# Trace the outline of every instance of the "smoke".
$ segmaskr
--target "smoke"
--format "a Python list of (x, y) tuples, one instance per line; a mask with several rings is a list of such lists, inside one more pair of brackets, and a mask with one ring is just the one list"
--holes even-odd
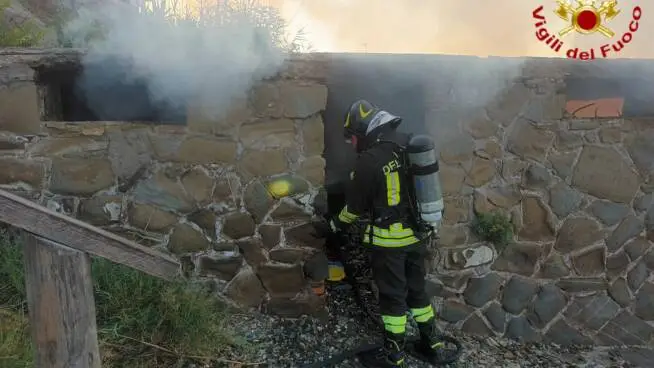
[[(154, 104), (160, 113), (159, 120), (174, 120), (184, 114), (188, 101), (201, 110), (207, 118), (221, 118), (236, 99), (242, 98), (257, 80), (276, 74), (284, 59), (279, 31), (284, 27), (272, 8), (257, 7), (249, 0), (250, 9), (230, 7), (223, 2), (211, 8), (204, 7), (201, 14), (196, 12), (192, 18), (189, 12), (175, 19), (170, 17), (169, 9), (157, 9), (145, 12), (133, 6), (117, 2), (109, 2), (79, 11), (77, 17), (66, 26), (65, 35), (73, 46), (86, 47), (88, 51), (83, 60), (83, 73), (77, 84), (78, 91), (96, 115), (110, 117), (114, 120), (138, 120), (146, 116)], [(149, 94), (149, 102), (125, 94), (144, 88)], [(87, 37), (91, 31), (102, 35), (89, 42)]]

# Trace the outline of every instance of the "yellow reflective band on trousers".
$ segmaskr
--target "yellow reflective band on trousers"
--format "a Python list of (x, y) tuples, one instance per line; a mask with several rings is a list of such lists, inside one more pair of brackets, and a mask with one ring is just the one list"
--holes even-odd
[(370, 241), (370, 234), (371, 230), (369, 225), (366, 227), (363, 238), (363, 242), (381, 247), (394, 248), (406, 246), (419, 242), (419, 239), (415, 235), (412, 229), (403, 227), (402, 223), (396, 223), (391, 225), (387, 230), (376, 226), (372, 226), (372, 237), (373, 235), (372, 244)]
[(420, 308), (411, 308), (411, 313), (416, 323), (424, 323), (429, 322), (432, 318), (436, 317), (433, 309), (431, 305), (428, 305), (428, 306)]
[(382, 315), (382, 318), (385, 330), (394, 334), (402, 334), (406, 332), (407, 315), (397, 316)]
[(359, 216), (348, 211), (347, 205), (346, 205), (339, 214), (338, 219), (342, 222), (348, 224), (350, 224), (357, 220)]
[(399, 173), (397, 171), (385, 173), (386, 180), (387, 196), (387, 200), (388, 206), (397, 206), (400, 202), (400, 180)]

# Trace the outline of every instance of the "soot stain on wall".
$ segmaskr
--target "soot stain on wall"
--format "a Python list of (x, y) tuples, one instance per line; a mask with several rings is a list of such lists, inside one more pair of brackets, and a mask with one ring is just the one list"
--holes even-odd
[(44, 121), (128, 121), (182, 124), (186, 124), (186, 101), (159, 101), (152, 98), (147, 82), (134, 76), (129, 63), (116, 59), (106, 59), (93, 63), (88, 63), (83, 67), (78, 64), (59, 64), (36, 70), (36, 82), (44, 89)]

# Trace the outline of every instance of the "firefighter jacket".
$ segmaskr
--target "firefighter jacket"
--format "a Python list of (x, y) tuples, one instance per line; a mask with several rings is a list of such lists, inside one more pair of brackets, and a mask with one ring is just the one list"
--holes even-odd
[(406, 167), (404, 167), (402, 147), (392, 141), (380, 141), (359, 155), (349, 181), (346, 196), (346, 204), (338, 216), (338, 220), (343, 223), (350, 224), (362, 217), (366, 217), (371, 220), (363, 235), (363, 243), (388, 248), (398, 248), (418, 243), (420, 240), (412, 228), (411, 213), (412, 208), (407, 187), (410, 183)]

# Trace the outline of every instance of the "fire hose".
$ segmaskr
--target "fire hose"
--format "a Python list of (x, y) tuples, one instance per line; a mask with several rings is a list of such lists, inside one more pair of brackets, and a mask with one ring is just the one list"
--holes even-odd
[[(358, 306), (365, 314), (370, 324), (380, 332), (383, 331), (383, 323), (378, 308), (377, 298), (371, 278), (371, 270), (367, 253), (364, 247), (355, 245), (360, 244), (360, 230), (354, 230), (341, 237), (338, 242), (337, 255), (342, 262), (346, 277), (345, 282), (351, 286), (354, 293), (355, 301)], [(377, 343), (367, 343), (340, 353), (325, 360), (316, 362), (304, 366), (301, 368), (325, 368), (330, 367), (361, 354), (381, 348), (383, 344)], [(450, 364), (459, 359), (463, 349), (461, 343), (452, 337), (443, 335), (441, 338), (443, 343), (453, 345), (454, 349), (439, 355), (438, 361), (432, 363), (441, 366)], [(411, 348), (418, 340), (410, 338), (407, 342), (407, 353), (423, 361), (427, 361), (425, 357), (420, 356)]]

